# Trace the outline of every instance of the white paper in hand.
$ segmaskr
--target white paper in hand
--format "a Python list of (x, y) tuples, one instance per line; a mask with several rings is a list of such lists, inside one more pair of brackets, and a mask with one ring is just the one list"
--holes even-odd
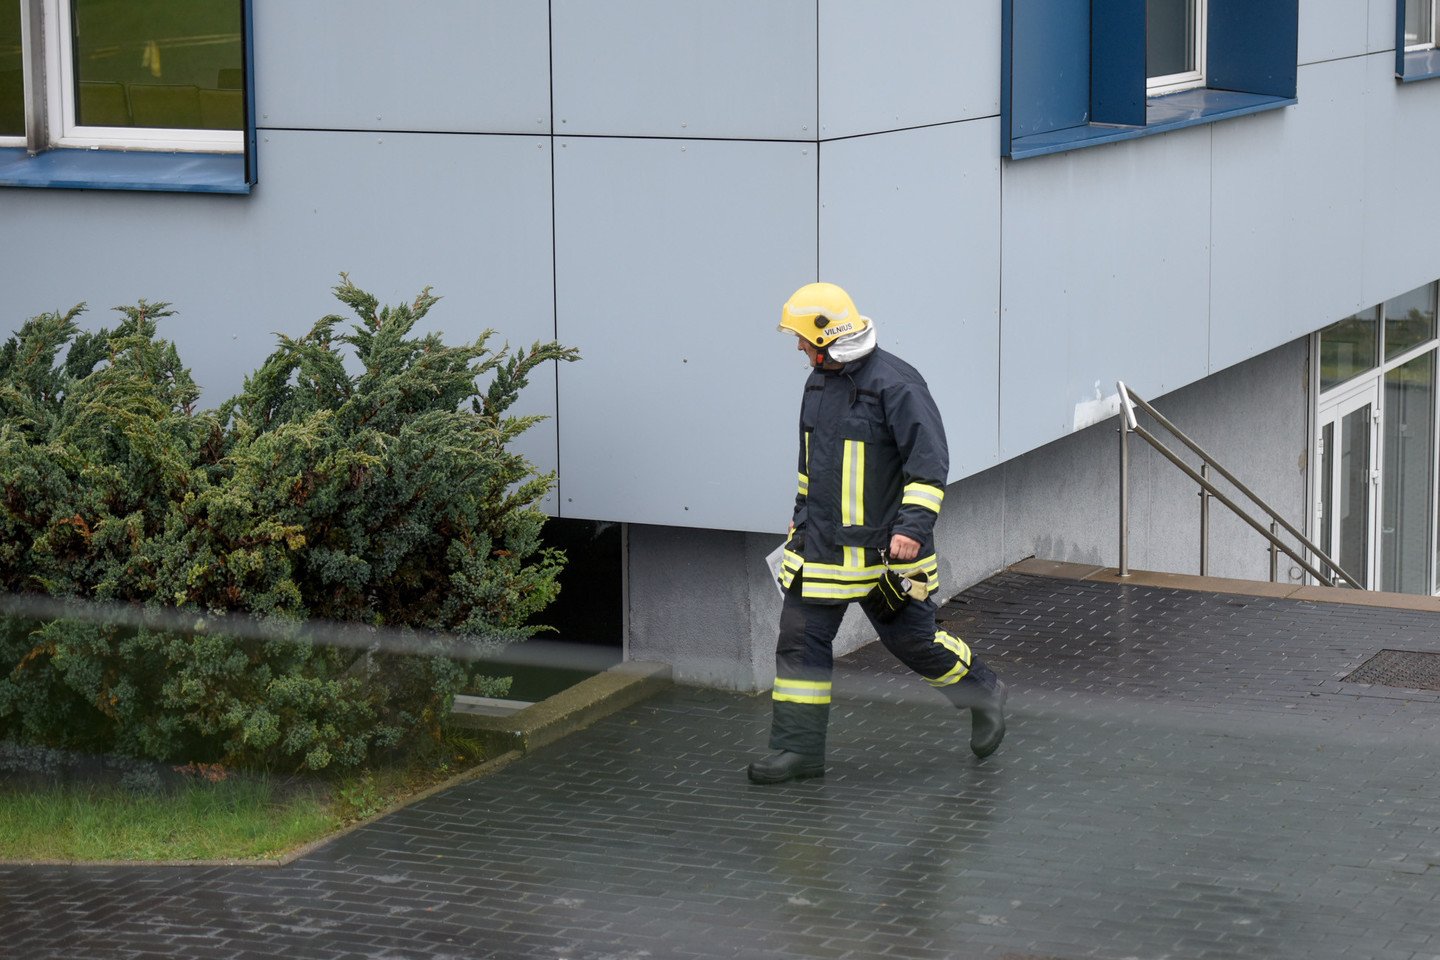
[(772, 580), (783, 599), (784, 593), (784, 588), (780, 582), (783, 559), (784, 545), (783, 543), (765, 558), (765, 562), (771, 574)]

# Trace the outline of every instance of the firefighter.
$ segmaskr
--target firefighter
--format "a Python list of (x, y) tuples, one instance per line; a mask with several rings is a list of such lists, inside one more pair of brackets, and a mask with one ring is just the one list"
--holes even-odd
[[(940, 415), (924, 380), (912, 366), (877, 346), (875, 322), (859, 314), (847, 292), (832, 283), (801, 286), (783, 307), (779, 331), (795, 335), (811, 366), (801, 405), (797, 493), (790, 531), (783, 552), (780, 581), (785, 592), (777, 646), (770, 748), (776, 752), (749, 764), (749, 779), (765, 784), (823, 775), (831, 693), (832, 643), (849, 603), (858, 602), (888, 650), (961, 709), (971, 710), (971, 750), (981, 759), (994, 753), (1005, 733), (1005, 685), (972, 652), (966, 643), (937, 626), (933, 593), (939, 585), (933, 535), (948, 473), (948, 451)], [(888, 569), (908, 598), (895, 609), (875, 591)]]

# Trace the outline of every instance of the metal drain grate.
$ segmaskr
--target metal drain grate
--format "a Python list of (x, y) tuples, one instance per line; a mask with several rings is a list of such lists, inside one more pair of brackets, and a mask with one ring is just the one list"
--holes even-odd
[(1375, 684), (1412, 689), (1440, 690), (1440, 654), (1434, 653), (1385, 649), (1371, 657), (1342, 680), (1348, 682)]

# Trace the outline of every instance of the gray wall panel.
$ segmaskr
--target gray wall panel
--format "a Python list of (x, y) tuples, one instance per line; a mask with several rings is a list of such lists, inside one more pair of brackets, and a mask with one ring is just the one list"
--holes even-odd
[[(310, 317), (336, 310), (325, 289), (340, 269), (388, 302), (407, 300), (427, 284), (444, 298), (430, 314), (429, 327), (443, 330), (451, 342), (475, 339), (488, 327), (498, 330), (494, 343), (528, 344), (554, 338), (550, 170), (551, 139), (547, 137), (473, 136), (269, 132), (264, 135), (268, 175), (256, 197), (270, 224), (260, 260), (267, 293), (286, 296)], [(557, 451), (554, 369), (538, 370), (516, 411), (552, 417), (528, 431), (516, 446), (543, 469), (554, 469)], [(545, 508), (555, 509), (553, 494)]]
[(1368, 32), (1367, 51), (1374, 52), (1388, 50), (1393, 52), (1395, 48), (1396, 6), (1394, 0), (1368, 0), (1369, 27)]
[(1440, 277), (1440, 235), (1435, 226), (1440, 220), (1440, 195), (1433, 187), (1436, 159), (1440, 154), (1440, 127), (1434, 120), (1440, 113), (1440, 82), (1432, 81), (1400, 85), (1393, 77), (1393, 58), (1381, 54), (1366, 58), (1368, 116), (1363, 135), (1367, 152), (1366, 176), (1359, 188), (1365, 197), (1364, 218), (1365, 251), (1363, 304), (1376, 303)]
[(971, 474), (997, 463), (998, 372), (997, 368), (1000, 252), (995, 241), (1000, 225), (1000, 163), (997, 154), (998, 120), (988, 119), (821, 144), (820, 268), (822, 277), (845, 286), (863, 312), (876, 320), (881, 344), (914, 364), (927, 380), (945, 418), (951, 451), (951, 478)]
[(258, 123), (265, 127), (528, 133), (548, 133), (550, 116), (549, 65), (549, 12), (546, 0), (429, 0), (420, 4), (398, 4), (384, 0), (257, 0), (255, 14)]
[(1003, 180), (1004, 197), (1000, 428), (1001, 458), (1008, 458), (1073, 431), (1078, 405), (1115, 393), (1114, 380), (1122, 379), (1149, 397), (1200, 378), (1206, 374), (1210, 192), (1210, 129), (1190, 129), (1130, 142), (1005, 165)]
[(559, 371), (561, 460), (565, 472), (563, 516), (782, 533), (795, 493), (798, 409), (806, 367), (792, 340), (776, 332), (781, 306), (794, 289), (815, 279), (815, 145), (586, 138), (561, 140), (556, 159), (556, 250), (560, 339), (580, 347), (587, 359)]
[(553, 0), (554, 98), (556, 133), (631, 136), (814, 139), (816, 128), (816, 27), (813, 0), (565, 0)]
[(1221, 369), (1305, 334), (1363, 306), (1364, 198), (1359, 190), (1336, 188), (1340, 184), (1359, 184), (1365, 181), (1365, 58), (1354, 58), (1300, 68), (1299, 76), (1300, 107), (1214, 126), (1211, 305), (1211, 368)]
[(827, 138), (998, 115), (999, 108), (1000, 48), (1000, 3), (967, 4), (944, 0), (892, 0), (881, 5), (867, 0), (820, 0), (820, 120), (822, 136)]
[[(553, 337), (549, 139), (541, 138), (270, 132), (263, 139), (267, 178), (251, 198), (63, 191), (4, 191), (0, 196), (7, 221), (25, 224), (26, 244), (5, 249), (7, 283), (9, 321), (84, 299), (94, 305), (90, 326), (109, 323), (102, 308), (143, 298), (172, 300), (181, 315), (163, 326), (205, 391), (202, 404), (216, 405), (241, 388), (243, 379), (275, 346), (275, 334), (303, 335), (319, 317), (348, 310), (329, 293), (342, 270), (386, 303), (409, 301), (428, 283), (444, 298), (431, 313), (425, 329), (442, 329), (450, 343), (473, 339), (489, 326), (501, 331), (495, 342), (527, 343)], [(545, 470), (556, 465), (556, 429), (553, 418), (526, 433), (517, 446)], [(554, 370), (543, 369), (523, 396), (523, 413), (555, 414)]]
[(1367, 52), (1367, 40), (1371, 13), (1369, 3), (1358, 3), (1354, 0), (1303, 0), (1299, 5), (1298, 42), (1298, 62), (1302, 64), (1361, 55)]

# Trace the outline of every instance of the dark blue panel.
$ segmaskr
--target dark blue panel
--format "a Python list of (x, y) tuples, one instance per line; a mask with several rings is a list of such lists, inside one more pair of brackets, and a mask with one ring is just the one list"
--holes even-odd
[(1198, 88), (1150, 100), (1147, 109), (1147, 123), (1143, 126), (1119, 127), (1092, 124), (1015, 139), (1011, 145), (1011, 158), (1018, 159), (1039, 156), (1147, 136), (1281, 108), (1296, 103), (1294, 99)]
[(1090, 122), (1111, 124), (1142, 125), (1146, 122), (1145, 90), (1146, 86), (1146, 0), (1091, 0), (1091, 44)]
[(1407, 72), (1406, 55), (1404, 50), (1405, 44), (1405, 0), (1395, 0), (1396, 11), (1396, 34), (1395, 38), (1396, 72), (1397, 77), (1405, 78)]
[(1440, 77), (1440, 50), (1435, 49), (1419, 50), (1405, 54), (1402, 49), (1403, 58), (1400, 78), (1403, 82), (1408, 83)]
[(1089, 118), (1090, 0), (1010, 0), (1010, 134), (1017, 137), (1085, 124)]
[(1009, 156), (1011, 142), (1013, 51), (1013, 28), (1014, 0), (1002, 0), (1001, 75), (1000, 112), (1001, 156)]
[(1296, 97), (1298, 45), (1298, 0), (1209, 0), (1206, 81), (1208, 87), (1285, 98)]
[(53, 149), (30, 157), (24, 148), (0, 149), (0, 186), (241, 194), (249, 193), (244, 156), (239, 154), (204, 154), (76, 149)]
[(242, 0), (242, 46), (246, 127), (244, 136), (245, 178), (248, 184), (258, 183), (258, 172), (254, 70), (254, 59), (253, 0)]

